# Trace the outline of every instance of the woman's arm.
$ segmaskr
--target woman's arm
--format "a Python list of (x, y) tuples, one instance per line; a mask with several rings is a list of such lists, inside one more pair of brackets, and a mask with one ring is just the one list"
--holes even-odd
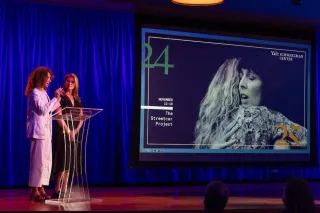
[[(68, 135), (71, 131), (66, 123), (63, 118), (63, 116), (62, 118), (57, 120), (57, 122), (59, 125), (63, 130), (63, 131), (68, 133)], [(60, 107), (58, 108), (54, 111), (55, 114), (56, 112), (58, 116), (62, 116), (63, 114), (62, 113), (62, 108)]]
[[(75, 135), (78, 133), (81, 128), (83, 124), (83, 120), (81, 118), (75, 130)], [(84, 116), (83, 115), (83, 112), (81, 108), (80, 113), (80, 117)]]
[[(83, 124), (82, 115), (83, 117), (83, 110), (81, 109), (79, 111), (79, 121), (77, 126), (74, 130), (73, 132), (74, 136), (77, 135), (81, 128)], [(75, 106), (80, 108), (84, 107), (83, 106), (80, 100), (79, 102), (77, 99), (75, 99), (77, 102)]]
[(59, 98), (55, 97), (48, 102), (44, 102), (39, 93), (35, 88), (30, 94), (31, 98), (32, 101), (33, 99), (34, 104), (39, 114), (43, 115), (47, 114), (51, 111), (55, 110), (56, 108), (60, 106), (60, 102)]

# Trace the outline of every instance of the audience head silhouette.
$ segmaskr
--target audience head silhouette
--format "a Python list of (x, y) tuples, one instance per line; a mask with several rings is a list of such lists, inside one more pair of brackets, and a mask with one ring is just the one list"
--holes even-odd
[(208, 213), (219, 213), (223, 212), (226, 205), (228, 201), (228, 194), (227, 189), (223, 182), (219, 181), (213, 181), (208, 184), (205, 192), (204, 203), (204, 210)]
[(308, 183), (304, 179), (297, 177), (291, 177), (287, 180), (284, 192), (283, 201), (284, 204), (288, 213), (315, 213), (316, 209), (311, 189)]

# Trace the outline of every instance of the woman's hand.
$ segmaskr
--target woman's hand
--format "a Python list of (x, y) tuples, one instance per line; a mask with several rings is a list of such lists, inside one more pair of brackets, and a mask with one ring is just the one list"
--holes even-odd
[(73, 142), (75, 141), (75, 135), (76, 135), (75, 131), (72, 131), (69, 133), (70, 141)]
[(233, 139), (229, 141), (228, 141), (233, 134), (240, 128), (241, 124), (236, 120), (234, 120), (227, 126), (224, 132), (224, 135), (221, 140), (217, 141), (217, 143), (212, 144), (210, 148), (213, 149), (223, 149), (227, 147), (232, 145), (233, 144), (238, 141), (237, 139)]
[(60, 101), (61, 97), (60, 96), (63, 92), (63, 88), (58, 88), (60, 89), (55, 90), (54, 96)]
[(75, 141), (76, 137), (77, 133), (78, 135), (79, 129), (80, 128), (78, 128), (74, 129), (74, 130), (70, 132), (70, 137), (71, 141)]

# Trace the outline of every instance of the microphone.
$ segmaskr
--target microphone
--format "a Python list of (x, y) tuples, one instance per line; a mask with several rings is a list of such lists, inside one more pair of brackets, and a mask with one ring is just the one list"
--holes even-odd
[[(54, 88), (52, 89), (53, 95), (57, 89), (60, 89), (58, 88)], [(61, 92), (60, 97), (64, 96), (63, 92), (62, 94)]]

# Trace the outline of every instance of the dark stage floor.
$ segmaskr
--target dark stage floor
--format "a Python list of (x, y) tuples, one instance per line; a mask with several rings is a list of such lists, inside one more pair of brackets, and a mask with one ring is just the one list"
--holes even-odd
[[(36, 203), (28, 201), (29, 189), (22, 189), (0, 190), (0, 210), (11, 211), (46, 211), (69, 210), (106, 211), (129, 212), (133, 211), (156, 212), (162, 211), (179, 212), (202, 212), (202, 199), (205, 186), (165, 187), (160, 187), (112, 187), (100, 188), (94, 187), (90, 188), (90, 193), (92, 198), (98, 198), (100, 200), (83, 203), (76, 203), (62, 207), (41, 203)], [(283, 208), (281, 197), (284, 185), (283, 183), (265, 183), (261, 184), (232, 184), (228, 185), (230, 192), (230, 197), (226, 212), (280, 212)], [(311, 183), (317, 205), (320, 205), (320, 183)], [(47, 192), (52, 192), (48, 188)]]

